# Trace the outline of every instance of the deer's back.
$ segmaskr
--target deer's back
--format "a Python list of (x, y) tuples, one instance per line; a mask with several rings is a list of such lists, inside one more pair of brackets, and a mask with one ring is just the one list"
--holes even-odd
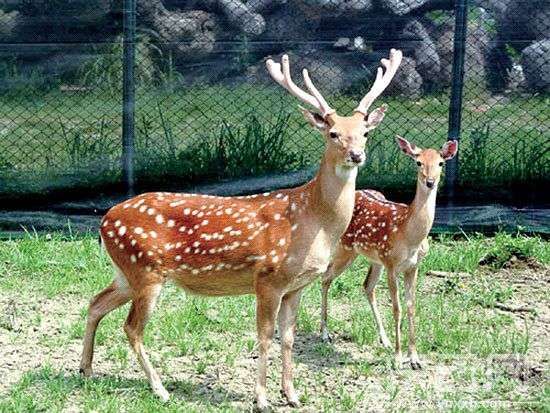
[(400, 240), (399, 233), (407, 219), (409, 210), (407, 205), (386, 200), (384, 196), (378, 191), (366, 190), (356, 192), (355, 206), (351, 222), (341, 240), (343, 247), (348, 250), (354, 250), (376, 261), (383, 262)]

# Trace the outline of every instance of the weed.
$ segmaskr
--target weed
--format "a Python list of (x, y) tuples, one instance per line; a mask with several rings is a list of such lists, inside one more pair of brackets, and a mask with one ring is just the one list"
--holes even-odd
[(153, 181), (160, 178), (171, 177), (175, 178), (185, 176), (186, 182), (191, 182), (201, 179), (229, 178), (262, 175), (302, 168), (305, 164), (303, 155), (287, 146), (286, 125), (289, 117), (279, 113), (273, 125), (263, 125), (253, 113), (249, 118), (247, 123), (241, 127), (233, 127), (226, 121), (222, 119), (218, 134), (206, 133), (195, 138), (185, 145), (177, 145), (172, 125), (164, 115), (159, 105), (158, 110), (162, 133), (154, 138), (152, 129), (153, 121), (144, 115), (140, 126), (140, 137), (138, 141), (138, 164), (144, 181)]

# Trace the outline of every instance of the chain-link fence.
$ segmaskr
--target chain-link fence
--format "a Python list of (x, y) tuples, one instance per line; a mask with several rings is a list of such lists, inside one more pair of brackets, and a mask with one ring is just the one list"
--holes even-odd
[[(210, 181), (288, 172), (310, 167), (318, 163), (323, 146), (322, 138), (303, 121), (296, 101), (270, 79), (265, 69), (265, 58), (289, 54), (294, 80), (301, 80), (300, 70), (306, 66), (323, 95), (342, 115), (350, 112), (371, 85), (378, 62), (393, 47), (403, 49), (405, 58), (392, 85), (378, 103), (390, 105), (387, 117), (368, 143), (368, 158), (358, 184), (385, 190), (414, 190), (415, 168), (395, 147), (394, 134), (401, 134), (420, 146), (438, 148), (448, 139), (451, 86), (459, 71), (452, 71), (455, 39), (455, 0), (137, 0), (134, 17), (131, 0), (73, 1), (48, 0), (36, 1), (0, 1), (0, 80), (1, 84), (0, 196), (6, 199), (33, 199), (40, 195), (124, 190), (123, 109), (133, 94), (123, 95), (124, 72), (127, 86), (135, 87), (133, 122), (124, 126), (125, 143), (132, 145), (136, 190), (181, 188)], [(549, 183), (550, 149), (550, 3), (545, 0), (481, 0), (469, 2), (465, 43), (461, 141), (456, 194), (482, 190), (491, 196), (531, 191)], [(124, 16), (136, 18), (136, 35), (123, 44)], [(132, 75), (123, 59), (125, 47), (136, 49)]]

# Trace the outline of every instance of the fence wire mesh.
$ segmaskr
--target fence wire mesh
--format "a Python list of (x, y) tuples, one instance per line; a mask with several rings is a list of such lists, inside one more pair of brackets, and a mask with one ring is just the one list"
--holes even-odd
[[(383, 124), (369, 139), (367, 163), (359, 176), (359, 186), (397, 189), (414, 185), (414, 166), (398, 151), (393, 138), (399, 133), (420, 146), (438, 148), (447, 140), (450, 88), (453, 73), (454, 1), (416, 0), (137, 0), (136, 74), (135, 165), (138, 190), (172, 188), (220, 179), (264, 175), (302, 169), (318, 163), (324, 143), (319, 134), (305, 124), (296, 101), (271, 80), (265, 69), (265, 59), (289, 55), (294, 79), (301, 85), (301, 68), (308, 68), (316, 85), (339, 113), (349, 114), (372, 83), (379, 61), (393, 47), (403, 50), (405, 58), (391, 86), (377, 104), (388, 103), (389, 109)], [(0, 81), (1, 86), (0, 197), (17, 198), (55, 190), (106, 188), (121, 182), (123, 49), (122, 42), (122, 1), (103, 0), (99, 2), (46, 0), (0, 2)], [(525, 185), (548, 184), (550, 160), (550, 3), (545, 0), (479, 0), (470, 2), (466, 46), (459, 185), (505, 191), (513, 184)]]

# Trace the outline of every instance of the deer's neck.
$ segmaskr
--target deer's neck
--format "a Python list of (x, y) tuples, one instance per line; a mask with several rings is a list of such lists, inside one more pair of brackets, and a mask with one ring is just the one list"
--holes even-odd
[(432, 227), (434, 219), (437, 193), (437, 188), (427, 191), (419, 181), (417, 185), (415, 197), (410, 206), (409, 217), (406, 227), (406, 237), (410, 244), (419, 244), (429, 233)]
[(311, 205), (312, 211), (318, 215), (324, 226), (331, 231), (335, 231), (338, 239), (348, 226), (352, 216), (353, 212), (355, 197), (355, 184), (357, 173), (357, 167), (348, 168), (339, 165), (325, 154), (322, 160), (318, 173), (311, 183), (310, 189)]

